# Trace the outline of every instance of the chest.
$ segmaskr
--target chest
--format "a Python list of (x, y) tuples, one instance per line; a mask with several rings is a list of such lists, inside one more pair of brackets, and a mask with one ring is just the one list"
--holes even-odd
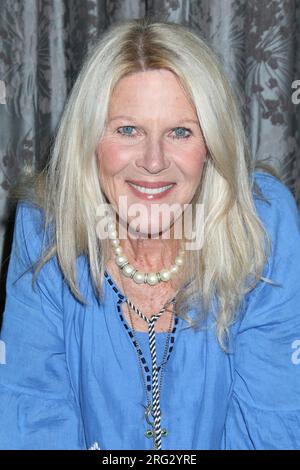
[[(149, 318), (153, 315), (159, 313), (161, 309), (165, 306), (165, 310), (158, 319), (155, 324), (155, 331), (158, 332), (168, 331), (172, 328), (173, 324), (174, 304), (169, 302), (174, 296), (176, 292), (174, 288), (168, 283), (161, 283), (156, 286), (138, 285), (131, 279), (125, 277), (120, 274), (118, 268), (110, 262), (107, 266), (107, 271), (118, 287), (119, 291), (138, 309), (145, 317)], [(138, 315), (138, 313), (125, 302), (122, 305), (122, 312), (129, 325), (137, 331), (148, 331), (148, 323)]]

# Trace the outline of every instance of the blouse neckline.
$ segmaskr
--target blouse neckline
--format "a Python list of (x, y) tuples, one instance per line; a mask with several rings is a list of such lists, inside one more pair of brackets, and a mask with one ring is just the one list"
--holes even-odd
[[(107, 281), (111, 289), (112, 289), (118, 300), (118, 314), (126, 330), (130, 332), (134, 332), (133, 331), (126, 319), (121, 308), (121, 304), (125, 302), (126, 301), (126, 297), (121, 291), (118, 286), (109, 273), (105, 269), (104, 274), (105, 278)], [(135, 334), (138, 335), (143, 336), (148, 335), (148, 331), (145, 331), (135, 330)], [(177, 324), (178, 322), (178, 317), (175, 316), (174, 323), (175, 321), (174, 326), (172, 332), (175, 333)], [(164, 331), (160, 332), (156, 332), (156, 335), (167, 335), (168, 333), (167, 331)]]

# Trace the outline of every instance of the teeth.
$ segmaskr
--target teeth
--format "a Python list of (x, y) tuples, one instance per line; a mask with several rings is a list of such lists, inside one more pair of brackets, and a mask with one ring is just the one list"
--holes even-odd
[(161, 193), (170, 188), (174, 185), (172, 184), (158, 188), (146, 188), (129, 182), (128, 184), (129, 184), (136, 189), (143, 193), (150, 194), (156, 194)]

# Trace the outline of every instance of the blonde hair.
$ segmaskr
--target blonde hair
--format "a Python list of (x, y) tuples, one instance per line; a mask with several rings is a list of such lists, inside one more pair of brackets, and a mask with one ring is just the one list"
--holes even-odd
[[(250, 291), (262, 277), (262, 272), (270, 252), (271, 242), (256, 212), (252, 192), (253, 188), (259, 196), (259, 189), (252, 179), (254, 168), (238, 104), (238, 100), (224, 72), (216, 54), (200, 36), (181, 25), (169, 22), (155, 22), (144, 18), (125, 21), (109, 28), (98, 41), (85, 61), (66, 104), (56, 136), (50, 160), (43, 171), (31, 177), (32, 183), (26, 178), (14, 190), (18, 198), (27, 199), (45, 210), (45, 226), (53, 222), (55, 228), (51, 242), (36, 268), (34, 279), (45, 262), (56, 254), (61, 269), (73, 293), (78, 300), (85, 303), (78, 288), (76, 278), (76, 258), (84, 253), (87, 257), (95, 294), (103, 300), (102, 287), (108, 252), (107, 240), (99, 240), (96, 231), (96, 215), (99, 204), (107, 202), (100, 186), (96, 149), (103, 134), (111, 94), (118, 81), (127, 74), (161, 68), (170, 70), (177, 75), (188, 96), (195, 107), (208, 151), (208, 159), (204, 167), (199, 186), (192, 200), (193, 205), (203, 203), (208, 216), (205, 221), (205, 236), (202, 249), (186, 252), (187, 259), (184, 270), (184, 278), (191, 281), (185, 288), (179, 291), (176, 304), (176, 313), (189, 321), (194, 328), (206, 318), (216, 296), (219, 304), (215, 314), (216, 334), (221, 346), (225, 349), (230, 325), (235, 321), (238, 309), (246, 293)], [(196, 321), (187, 316), (187, 311), (192, 305), (197, 311)], [(263, 168), (279, 177), (271, 167)]]

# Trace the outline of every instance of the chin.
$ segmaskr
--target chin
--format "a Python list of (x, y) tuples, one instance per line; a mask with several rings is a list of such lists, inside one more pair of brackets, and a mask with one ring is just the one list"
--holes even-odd
[(134, 229), (136, 228), (136, 224), (134, 223), (130, 225), (129, 223), (129, 232), (131, 236), (135, 235), (135, 238), (152, 238), (152, 239), (161, 237), (162, 233), (166, 233), (166, 239), (170, 238), (170, 232), (168, 235), (168, 231), (170, 231), (170, 225), (166, 226), (158, 224), (150, 224), (145, 221), (145, 223), (142, 223), (137, 226), (139, 232), (135, 232)]

